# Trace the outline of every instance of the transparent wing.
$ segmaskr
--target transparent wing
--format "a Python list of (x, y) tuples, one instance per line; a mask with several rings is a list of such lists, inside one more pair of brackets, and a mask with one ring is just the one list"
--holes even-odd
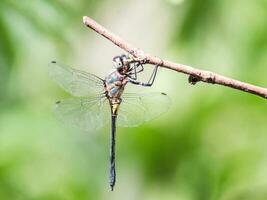
[(57, 61), (52, 61), (52, 62), (49, 66), (49, 73), (52, 78), (66, 91), (75, 96), (81, 97), (84, 96), (94, 96), (95, 94), (99, 94), (104, 92), (104, 81), (95, 75), (75, 69), (61, 63), (55, 62)]
[(54, 111), (57, 118), (61, 121), (65, 123), (67, 124), (65, 125), (75, 126), (82, 130), (89, 131), (95, 130), (102, 127), (108, 120), (110, 116), (110, 108), (107, 99), (98, 97), (94, 98), (73, 98), (60, 101), (56, 103)]
[(121, 104), (119, 108), (118, 117), (117, 122), (118, 126), (130, 127), (137, 126), (145, 122), (153, 119), (157, 117), (165, 112), (169, 109), (171, 102), (169, 97), (164, 93), (149, 93), (147, 94), (123, 94)]

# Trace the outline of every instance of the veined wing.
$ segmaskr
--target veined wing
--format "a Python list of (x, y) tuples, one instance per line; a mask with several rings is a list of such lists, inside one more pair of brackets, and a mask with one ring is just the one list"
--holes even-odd
[(75, 126), (82, 130), (89, 131), (91, 131), (102, 127), (109, 120), (107, 120), (110, 116), (110, 108), (107, 99), (99, 97), (94, 97), (88, 98), (84, 97), (86, 98), (73, 98), (60, 101), (57, 102), (54, 111), (57, 118), (61, 121), (69, 125)]
[(103, 80), (95, 75), (82, 71), (75, 69), (61, 63), (55, 62), (57, 61), (52, 61), (52, 62), (49, 66), (49, 73), (52, 78), (66, 91), (75, 96), (81, 97), (84, 96), (94, 96), (97, 94), (99, 94), (104, 92), (104, 84)]
[(145, 122), (153, 119), (157, 117), (165, 112), (169, 109), (171, 102), (169, 97), (164, 93), (149, 93), (147, 94), (123, 94), (121, 104), (119, 108), (117, 123), (118, 123), (118, 126), (131, 127), (137, 126)]

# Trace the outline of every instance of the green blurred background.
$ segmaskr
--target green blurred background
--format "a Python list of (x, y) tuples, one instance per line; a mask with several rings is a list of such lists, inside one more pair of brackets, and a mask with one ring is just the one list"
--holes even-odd
[[(117, 138), (117, 184), (114, 192), (109, 192), (108, 175), (109, 126), (95, 134), (85, 133), (65, 127), (54, 118), (52, 110), (55, 101), (69, 96), (56, 85), (48, 76), (47, 64), (52, 60), (57, 60), (103, 77), (112, 70), (111, 58), (124, 52), (120, 49), (82, 25), (82, 15), (88, 15), (143, 50), (170, 60), (217, 72), (237, 79), (267, 87), (267, 0), (226, 0), (222, 1), (208, 0), (119, 0), (115, 1), (79, 0), (29, 0), (25, 1), (9, 0), (0, 0), (0, 7), (0, 200), (82, 200), (86, 199), (205, 200), (267, 200), (267, 126), (266, 121), (267, 101), (255, 96), (219, 86), (198, 83), (195, 87), (188, 84), (186, 76), (169, 70), (161, 69), (153, 88), (137, 88), (143, 92), (160, 91), (168, 93), (172, 100), (171, 110), (157, 119), (136, 128), (119, 128)], [(127, 86), (128, 91), (135, 91), (137, 86)], [(152, 68), (148, 67), (144, 79)]]

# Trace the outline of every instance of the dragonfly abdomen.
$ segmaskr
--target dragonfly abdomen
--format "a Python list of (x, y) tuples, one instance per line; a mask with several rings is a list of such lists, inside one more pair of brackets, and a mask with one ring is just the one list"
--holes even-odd
[(112, 123), (111, 130), (111, 141), (110, 158), (110, 173), (109, 182), (111, 190), (112, 191), (113, 191), (116, 181), (116, 176), (115, 159), (115, 152), (116, 136), (116, 121), (117, 115), (113, 115), (112, 113), (111, 119)]

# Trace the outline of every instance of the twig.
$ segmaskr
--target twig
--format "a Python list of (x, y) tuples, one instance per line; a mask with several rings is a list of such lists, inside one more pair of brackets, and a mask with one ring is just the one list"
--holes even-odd
[(190, 66), (184, 65), (161, 59), (152, 55), (145, 53), (141, 50), (136, 48), (108, 30), (102, 26), (92, 19), (84, 15), (83, 19), (83, 23), (88, 27), (92, 29), (106, 38), (122, 49), (133, 55), (137, 60), (142, 60), (146, 63), (156, 65), (179, 72), (189, 75), (189, 79), (188, 79), (191, 84), (195, 84), (200, 81), (208, 83), (216, 84), (225, 86), (240, 90), (249, 93), (262, 97), (267, 99), (267, 89), (260, 87), (247, 83), (232, 79), (222, 75), (208, 71), (202, 70), (197, 69)]

